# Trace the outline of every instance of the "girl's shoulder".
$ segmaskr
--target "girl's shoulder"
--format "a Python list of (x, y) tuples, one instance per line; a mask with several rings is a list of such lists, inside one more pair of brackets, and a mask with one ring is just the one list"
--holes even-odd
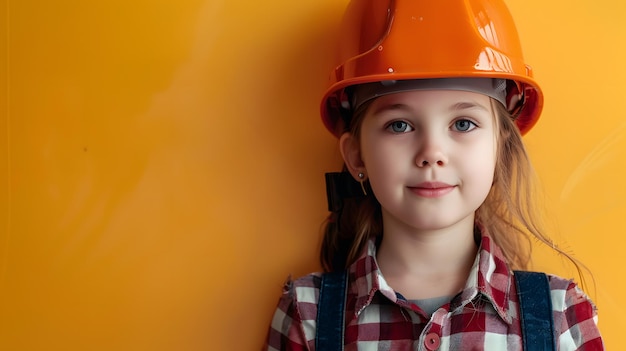
[(548, 278), (551, 292), (551, 298), (553, 305), (553, 310), (565, 312), (569, 308), (578, 304), (589, 304), (595, 313), (596, 308), (595, 304), (573, 279), (568, 279), (552, 274), (546, 274)]
[(301, 303), (312, 303), (317, 304), (321, 282), (322, 272), (314, 272), (294, 279), (290, 275), (287, 279), (283, 287), (283, 295), (294, 302)]
[(588, 295), (580, 288), (578, 284), (571, 279), (567, 279), (551, 274), (547, 274), (549, 281), (553, 314), (554, 329), (558, 338), (558, 342), (562, 349), (578, 349), (584, 345), (584, 350), (603, 350), (604, 348), (602, 339), (597, 324), (598, 320), (597, 307)]
[(266, 343), (266, 350), (284, 350), (288, 343), (290, 350), (309, 350), (314, 348), (314, 343), (316, 332), (317, 304), (319, 297), (319, 291), (321, 283), (321, 273), (311, 273), (296, 279), (288, 277), (284, 284), (282, 294), (280, 298), (272, 320)]

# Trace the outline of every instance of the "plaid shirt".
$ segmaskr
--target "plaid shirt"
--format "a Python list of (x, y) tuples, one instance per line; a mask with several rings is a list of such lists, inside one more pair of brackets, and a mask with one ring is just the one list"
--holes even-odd
[[(487, 236), (483, 236), (476, 260), (463, 291), (429, 317), (418, 306), (409, 302), (387, 285), (376, 263), (376, 243), (371, 240), (366, 251), (349, 269), (349, 274), (344, 341), (346, 351), (361, 350), (522, 350), (521, 334), (517, 293), (513, 278), (500, 250)], [(314, 273), (286, 283), (271, 324), (264, 350), (315, 350), (316, 317), (321, 274)], [(549, 275), (555, 329), (554, 333), (558, 350), (604, 350), (603, 343), (597, 325), (596, 308), (589, 298), (572, 281)]]

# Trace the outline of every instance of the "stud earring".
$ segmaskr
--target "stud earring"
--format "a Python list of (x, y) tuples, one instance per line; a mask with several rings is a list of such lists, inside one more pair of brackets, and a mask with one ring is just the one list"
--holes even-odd
[(365, 174), (361, 172), (359, 172), (358, 174), (358, 178), (361, 180), (359, 182), (364, 196), (367, 196), (367, 192), (364, 185), (365, 179)]

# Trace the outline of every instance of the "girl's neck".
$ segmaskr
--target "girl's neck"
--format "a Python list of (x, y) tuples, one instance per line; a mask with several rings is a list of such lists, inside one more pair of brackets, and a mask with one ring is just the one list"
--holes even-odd
[(440, 229), (419, 231), (393, 226), (384, 226), (383, 238), (377, 253), (377, 261), (382, 274), (389, 285), (409, 299), (416, 299), (456, 295), (464, 286), (476, 256), (477, 248), (474, 238), (474, 216), (469, 217), (449, 227)]

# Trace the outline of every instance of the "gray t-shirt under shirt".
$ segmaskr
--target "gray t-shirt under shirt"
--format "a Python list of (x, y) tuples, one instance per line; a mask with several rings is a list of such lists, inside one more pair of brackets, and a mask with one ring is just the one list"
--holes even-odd
[(438, 309), (442, 306), (450, 301), (453, 298), (449, 296), (441, 296), (443, 297), (438, 297), (425, 299), (409, 300), (409, 302), (413, 303), (420, 307), (426, 314), (430, 316)]

